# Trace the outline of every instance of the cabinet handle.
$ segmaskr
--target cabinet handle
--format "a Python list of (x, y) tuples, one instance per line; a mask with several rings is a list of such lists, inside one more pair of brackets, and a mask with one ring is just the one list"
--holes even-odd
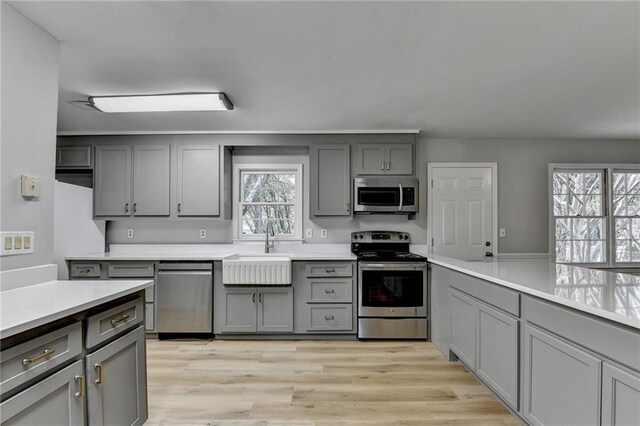
[(252, 302), (255, 303), (256, 301), (256, 293), (254, 292), (252, 292)]
[(74, 381), (80, 381), (80, 388), (79, 392), (74, 393), (74, 398), (83, 398), (85, 395), (85, 377), (81, 375), (78, 375), (74, 376)]
[(125, 206), (125, 212), (128, 213), (129, 211), (129, 203), (126, 203)]
[(334, 316), (332, 315), (325, 315), (324, 318), (325, 320), (330, 321), (328, 320), (333, 320), (334, 318)]
[(326, 289), (323, 291), (327, 294), (331, 294), (335, 293), (335, 290), (333, 289)]
[(94, 380), (94, 383), (97, 384), (102, 384), (104, 380), (103, 369), (103, 367), (101, 363), (98, 363), (94, 365), (94, 369), (97, 370), (98, 378)]
[(325, 271), (325, 273), (335, 273), (335, 268), (326, 268)]
[(137, 203), (134, 202), (133, 205), (133, 212), (136, 213), (137, 211)]
[(346, 212), (349, 212), (350, 210), (350, 205), (349, 201), (346, 205)]
[(258, 294), (258, 300), (261, 304), (262, 302), (262, 294), (260, 291)]
[(127, 320), (131, 317), (127, 314), (123, 314), (120, 318), (114, 319), (111, 320), (111, 324), (112, 326), (116, 326), (117, 324)]
[(32, 358), (26, 358), (22, 360), (22, 364), (25, 366), (46, 358), (55, 353), (55, 349), (45, 349), (43, 353)]
[(178, 203), (177, 210), (179, 214), (181, 211), (181, 203)]
[(382, 162), (381, 165), (381, 171), (384, 171), (385, 167), (385, 162)]
[(386, 169), (387, 171), (390, 170), (390, 162), (387, 162), (386, 165)]

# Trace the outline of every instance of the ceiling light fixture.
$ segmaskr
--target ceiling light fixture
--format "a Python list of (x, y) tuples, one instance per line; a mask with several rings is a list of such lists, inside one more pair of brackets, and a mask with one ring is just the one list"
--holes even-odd
[(224, 93), (178, 93), (174, 94), (169, 94), (110, 96), (95, 96), (89, 97), (89, 103), (95, 108), (103, 112), (108, 113), (143, 112), (165, 112), (188, 111), (220, 111), (233, 110), (234, 106)]

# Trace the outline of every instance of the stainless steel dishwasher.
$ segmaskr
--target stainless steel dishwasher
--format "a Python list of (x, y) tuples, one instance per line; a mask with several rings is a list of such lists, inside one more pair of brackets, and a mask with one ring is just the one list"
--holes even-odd
[(156, 302), (157, 314), (157, 333), (213, 333), (213, 286), (212, 263), (186, 263), (160, 262), (157, 280), (157, 298)]

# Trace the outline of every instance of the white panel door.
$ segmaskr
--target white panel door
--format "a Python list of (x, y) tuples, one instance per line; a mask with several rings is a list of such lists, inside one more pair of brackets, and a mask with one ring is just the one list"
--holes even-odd
[(434, 166), (432, 170), (432, 190), (431, 223), (432, 249), (433, 253), (466, 260), (482, 260), (486, 258), (488, 253), (493, 254), (493, 228), (492, 171), (491, 167), (442, 167)]

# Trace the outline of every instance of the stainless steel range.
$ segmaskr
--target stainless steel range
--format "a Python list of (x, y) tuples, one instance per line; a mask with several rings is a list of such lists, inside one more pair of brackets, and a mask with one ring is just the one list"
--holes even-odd
[(427, 289), (427, 261), (425, 257), (414, 254), (409, 251), (410, 238), (408, 233), (388, 231), (366, 231), (351, 233), (351, 249), (358, 259), (358, 337), (364, 339), (368, 338), (381, 339), (426, 339), (428, 330)]

